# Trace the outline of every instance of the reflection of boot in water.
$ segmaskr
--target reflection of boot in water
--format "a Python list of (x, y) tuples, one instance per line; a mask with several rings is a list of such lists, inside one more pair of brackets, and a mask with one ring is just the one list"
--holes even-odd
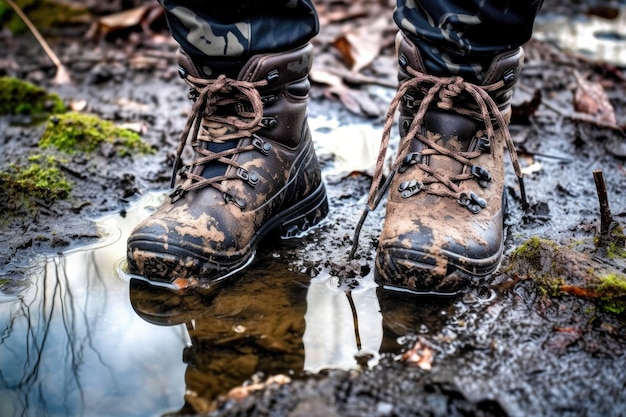
[(183, 352), (183, 361), (187, 363), (185, 404), (177, 414), (207, 412), (216, 406), (215, 400), (256, 377), (262, 380), (280, 374), (297, 377), (306, 372), (317, 372), (323, 369), (356, 369), (375, 365), (381, 353), (397, 353), (408, 347), (397, 342), (400, 337), (417, 334), (426, 328), (429, 333), (437, 332), (446, 321), (455, 298), (418, 298), (378, 289), (370, 276), (344, 286), (330, 276), (319, 276), (314, 279), (286, 270), (287, 266), (279, 263), (263, 263), (253, 272), (208, 290), (177, 290), (153, 286), (144, 281), (131, 279), (130, 288), (131, 304), (139, 316), (151, 323), (159, 325), (185, 324), (191, 343)]
[(215, 405), (214, 400), (256, 375), (263, 377), (280, 374), (299, 374), (303, 370), (304, 358), (303, 343), (306, 286), (293, 279), (309, 279), (298, 275), (286, 276), (280, 272), (263, 276), (263, 270), (253, 278), (234, 281), (210, 294), (193, 291), (178, 291), (152, 286), (143, 281), (131, 280), (131, 303), (137, 314), (151, 323), (163, 325), (186, 324), (191, 343), (183, 352), (183, 359), (188, 365), (185, 377), (186, 389), (185, 404), (179, 413), (209, 412)]
[(410, 342), (420, 334), (437, 334), (454, 314), (454, 304), (458, 299), (454, 297), (428, 296), (409, 294), (404, 292), (384, 290), (380, 286), (377, 290), (377, 294), (383, 319), (383, 341), (380, 352), (388, 352), (397, 353), (412, 347)]

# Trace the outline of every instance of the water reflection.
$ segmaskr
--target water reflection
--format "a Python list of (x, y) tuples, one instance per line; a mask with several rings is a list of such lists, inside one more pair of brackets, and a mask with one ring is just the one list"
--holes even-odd
[(152, 326), (135, 315), (128, 301), (128, 284), (114, 275), (115, 266), (124, 252), (127, 224), (136, 223), (152, 203), (147, 199), (139, 211), (132, 212), (125, 218), (119, 215), (108, 217), (101, 222), (108, 231), (107, 237), (97, 245), (34, 260), (30, 277), (31, 285), (18, 296), (3, 299), (0, 305), (0, 416), (146, 416), (165, 409), (171, 409), (180, 403), (183, 390), (179, 383), (173, 384), (168, 380), (182, 378), (185, 365), (162, 358), (178, 354), (187, 343), (185, 329), (176, 328), (166, 329)]
[(305, 377), (326, 368), (354, 369), (375, 366), (382, 355), (398, 353), (409, 348), (421, 333), (437, 334), (453, 312), (455, 299), (423, 299), (379, 290), (370, 277), (346, 283), (324, 274), (314, 278), (289, 270), (287, 247), (274, 249), (279, 256), (263, 253), (249, 271), (206, 290), (173, 290), (134, 279), (128, 280), (121, 272), (126, 240), (131, 228), (159, 204), (159, 194), (146, 196), (135, 209), (125, 214), (107, 217), (100, 222), (108, 236), (96, 245), (33, 261), (31, 285), (19, 295), (0, 299), (0, 416), (115, 416), (142, 417), (200, 412), (212, 409), (220, 395), (241, 395), (249, 385), (280, 374), (283, 380)]
[(212, 411), (219, 397), (241, 395), (241, 387), (279, 375), (285, 376), (280, 381), (298, 378), (327, 369), (357, 369), (376, 365), (381, 354), (395, 354), (409, 347), (420, 333), (435, 332), (442, 328), (451, 312), (453, 299), (407, 298), (407, 294), (399, 294), (379, 290), (370, 277), (346, 285), (331, 277), (323, 275), (311, 280), (308, 276), (290, 271), (287, 265), (266, 259), (256, 264), (253, 271), (208, 290), (178, 290), (153, 286), (144, 281), (132, 279), (130, 285), (130, 300), (137, 314), (150, 323), (167, 326), (184, 325), (189, 335), (190, 344), (184, 349), (182, 357), (186, 364), (184, 405), (179, 412), (168, 415), (182, 415)]

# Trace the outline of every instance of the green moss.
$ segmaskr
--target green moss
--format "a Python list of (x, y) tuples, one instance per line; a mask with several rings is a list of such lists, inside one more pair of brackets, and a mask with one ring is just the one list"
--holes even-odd
[(529, 266), (528, 270), (541, 271), (545, 271), (545, 266), (542, 260), (543, 260), (542, 251), (547, 249), (552, 250), (556, 250), (557, 244), (551, 241), (537, 237), (531, 237), (521, 245), (512, 253), (511, 258), (512, 262), (517, 262), (521, 261)]
[(66, 198), (72, 190), (72, 184), (58, 167), (59, 163), (53, 156), (44, 157), (39, 155), (29, 158), (28, 163), (24, 165), (10, 164), (8, 169), (0, 171), (0, 183), (3, 189), (10, 201), (14, 201), (18, 203), (22, 201), (26, 202), (36, 200), (40, 200), (48, 202)]
[(567, 294), (592, 300), (600, 308), (612, 313), (621, 315), (626, 313), (626, 276), (622, 273), (608, 268), (606, 264), (583, 252), (579, 252), (567, 246), (560, 246), (554, 242), (544, 239), (533, 237), (526, 241), (515, 251), (511, 255), (509, 264), (505, 272), (512, 273), (534, 280), (542, 294), (554, 297), (558, 297)]
[(524, 258), (530, 260), (539, 258), (539, 251), (541, 247), (542, 243), (542, 239), (536, 237), (532, 237), (526, 241), (515, 250), (512, 255), (512, 258)]
[(610, 259), (622, 258), (626, 258), (626, 236), (624, 233), (623, 229), (620, 225), (614, 224), (615, 225), (611, 228), (607, 246), (607, 254)]
[(626, 258), (626, 248), (614, 242), (611, 242), (607, 247), (607, 254), (610, 259), (622, 258)]
[(554, 242), (536, 237), (532, 237), (521, 245), (511, 254), (509, 272), (514, 271), (530, 278), (536, 281), (539, 289), (543, 294), (552, 295), (557, 295), (564, 281), (558, 264), (555, 263), (552, 253), (557, 250), (557, 246)]
[(46, 129), (39, 143), (41, 148), (53, 147), (68, 154), (73, 154), (77, 151), (91, 153), (105, 143), (111, 143), (119, 156), (125, 156), (134, 152), (146, 154), (155, 151), (141, 139), (138, 133), (131, 130), (115, 126), (112, 122), (104, 120), (95, 116), (76, 113), (69, 113), (49, 117)]
[(62, 100), (57, 94), (49, 93), (45, 90), (30, 83), (15, 78), (5, 77), (0, 77), (0, 114), (19, 115), (35, 115), (49, 113), (61, 113), (65, 111), (65, 107)]
[(596, 290), (601, 300), (603, 307), (608, 311), (617, 314), (622, 314), (626, 312), (626, 275), (617, 273), (611, 273), (600, 277), (599, 276), (600, 284)]
[(609, 229), (611, 229), (606, 233), (594, 236), (594, 244), (596, 248), (601, 251), (604, 255), (610, 259), (621, 259), (626, 258), (626, 236), (622, 227), (616, 222), (612, 222)]

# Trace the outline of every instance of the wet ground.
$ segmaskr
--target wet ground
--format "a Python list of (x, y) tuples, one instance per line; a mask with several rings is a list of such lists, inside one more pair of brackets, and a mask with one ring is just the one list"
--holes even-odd
[[(34, 218), (23, 219), (2, 230), (2, 290), (0, 298), (0, 416), (144, 416), (202, 414), (217, 416), (360, 416), (459, 415), (502, 416), (626, 416), (626, 331), (624, 315), (607, 312), (597, 300), (564, 293), (547, 293), (541, 282), (527, 278), (528, 269), (511, 261), (511, 253), (530, 237), (538, 236), (575, 250), (623, 275), (626, 265), (594, 247), (601, 223), (593, 170), (603, 170), (614, 222), (625, 224), (624, 136), (581, 119), (571, 110), (576, 71), (603, 83), (621, 127), (626, 123), (624, 71), (600, 63), (593, 56), (567, 54), (537, 40), (526, 46), (527, 60), (515, 101), (519, 110), (511, 130), (523, 163), (530, 208), (522, 211), (518, 186), (512, 173), (506, 178), (509, 207), (507, 253), (499, 274), (454, 297), (431, 298), (391, 292), (374, 284), (371, 271), (376, 242), (384, 214), (384, 206), (367, 217), (355, 262), (347, 262), (354, 227), (365, 204), (372, 156), (376, 154), (383, 116), (365, 119), (324, 96), (322, 87), (315, 85), (309, 115), (331, 202), (331, 215), (321, 227), (298, 240), (262, 242), (254, 264), (244, 273), (212, 289), (179, 291), (149, 286), (125, 274), (125, 241), (130, 229), (158, 205), (169, 180), (172, 153), (189, 104), (171, 63), (173, 44), (151, 38), (124, 50), (111, 43), (87, 51), (71, 40), (58, 39), (57, 46), (77, 83), (53, 88), (71, 103), (86, 103), (86, 110), (115, 121), (140, 125), (146, 140), (158, 149), (157, 155), (110, 159), (105, 152), (69, 160), (65, 168), (77, 184), (71, 199), (39, 210)], [(45, 84), (51, 68), (30, 39), (11, 38), (4, 72)], [(42, 126), (23, 125), (29, 120), (1, 117), (3, 165), (35, 152)], [(383, 114), (394, 90), (371, 85), (361, 87)], [(523, 104), (539, 90), (543, 103), (530, 118)], [(553, 39), (559, 32), (543, 32), (540, 18), (537, 39)], [(613, 47), (621, 38), (601, 40)]]

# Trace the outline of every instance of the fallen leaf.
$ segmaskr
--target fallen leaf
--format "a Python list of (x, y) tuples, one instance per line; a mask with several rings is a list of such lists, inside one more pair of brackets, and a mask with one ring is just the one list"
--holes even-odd
[(375, 117), (379, 116), (383, 110), (374, 102), (366, 91), (350, 88), (345, 85), (342, 77), (315, 65), (310, 73), (310, 79), (314, 82), (326, 85), (322, 90), (325, 96), (332, 100), (338, 99), (347, 109), (353, 113), (369, 117)]
[(411, 349), (405, 352), (402, 356), (402, 360), (407, 363), (417, 366), (424, 370), (430, 370), (432, 367), (433, 353), (432, 349), (427, 346), (424, 341), (420, 338)]
[(593, 82), (587, 80), (579, 74), (575, 72), (577, 86), (574, 92), (574, 107), (577, 112), (584, 113), (591, 115), (601, 124), (613, 125), (617, 127), (617, 123), (614, 109), (609, 100), (604, 89), (601, 84)]
[(384, 41), (383, 33), (390, 25), (389, 16), (381, 16), (368, 25), (354, 30), (348, 31), (334, 41), (332, 45), (338, 50), (352, 71), (358, 72), (369, 65), (380, 53)]
[(278, 375), (270, 376), (265, 382), (255, 383), (243, 386), (236, 387), (230, 390), (226, 396), (227, 398), (232, 399), (240, 400), (249, 396), (252, 392), (257, 391), (263, 389), (268, 386), (274, 384), (279, 385), (283, 385), (291, 382), (291, 378), (283, 374)]
[(89, 39), (93, 39), (99, 36), (105, 36), (114, 31), (129, 28), (136, 26), (141, 26), (144, 31), (149, 31), (149, 25), (159, 17), (163, 15), (163, 10), (161, 6), (157, 4), (146, 4), (134, 8), (102, 17), (96, 20), (92, 25), (85, 36)]
[(560, 288), (562, 291), (575, 296), (591, 298), (598, 298), (599, 295), (594, 291), (577, 286), (573, 285), (561, 285)]

